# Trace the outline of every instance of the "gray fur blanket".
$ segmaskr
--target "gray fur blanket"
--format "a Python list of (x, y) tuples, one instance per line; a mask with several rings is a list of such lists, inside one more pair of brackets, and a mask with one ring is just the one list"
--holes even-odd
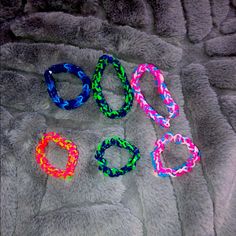
[[(65, 1), (39, 0), (13, 1), (1, 1), (0, 11), (1, 31), (1, 211), (1, 236), (8, 236), (95, 236), (180, 236), (232, 236), (236, 235), (236, 70), (236, 33), (235, 0), (129, 0), (69, 0)], [(47, 92), (43, 74), (50, 65), (65, 62), (81, 66), (91, 78), (98, 59), (104, 52), (117, 57), (125, 68), (129, 79), (135, 66), (141, 63), (151, 63), (157, 65), (164, 73), (167, 86), (180, 107), (180, 116), (172, 121), (169, 131), (191, 137), (202, 153), (202, 159), (190, 173), (178, 178), (162, 178), (154, 176), (150, 153), (153, 149), (155, 141), (167, 131), (148, 119), (135, 100), (131, 111), (124, 118), (115, 120), (106, 118), (99, 110), (97, 105), (92, 97), (80, 108), (68, 111), (60, 109), (52, 103)], [(35, 147), (44, 132), (54, 131), (75, 142), (79, 149), (80, 155), (74, 178), (70, 183), (49, 177), (40, 169), (35, 160)], [(125, 138), (140, 149), (141, 157), (137, 165), (137, 169), (121, 177), (111, 178), (101, 175), (94, 156), (98, 142), (114, 135)], [(107, 100), (113, 109), (119, 108), (123, 102), (123, 88), (112, 67), (108, 66), (101, 82)], [(61, 96), (68, 99), (73, 98), (79, 94), (82, 88), (81, 83), (76, 77), (68, 74), (56, 75), (57, 87)], [(141, 82), (141, 87), (148, 102), (162, 114), (166, 116), (166, 110), (156, 91), (152, 76), (146, 73)], [(183, 162), (189, 156), (185, 146), (170, 144), (163, 154), (164, 165), (172, 167)], [(67, 153), (51, 142), (46, 153), (51, 162), (59, 167), (65, 166)], [(113, 166), (123, 166), (129, 157), (126, 151), (111, 147), (106, 153), (106, 157)]]

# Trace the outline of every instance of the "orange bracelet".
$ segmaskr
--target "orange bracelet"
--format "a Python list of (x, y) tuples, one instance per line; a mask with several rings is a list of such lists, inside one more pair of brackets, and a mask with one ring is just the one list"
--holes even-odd
[[(73, 177), (75, 169), (76, 166), (78, 161), (79, 153), (75, 144), (69, 140), (66, 139), (62, 137), (58, 134), (54, 132), (49, 132), (51, 133), (44, 134), (42, 138), (38, 144), (36, 148), (36, 160), (37, 162), (45, 173), (56, 178), (61, 178), (66, 180), (70, 180)], [(67, 150), (68, 152), (68, 159), (65, 170), (60, 169), (55, 167), (50, 163), (46, 157), (45, 153), (45, 149), (50, 141), (54, 142), (60, 147)]]

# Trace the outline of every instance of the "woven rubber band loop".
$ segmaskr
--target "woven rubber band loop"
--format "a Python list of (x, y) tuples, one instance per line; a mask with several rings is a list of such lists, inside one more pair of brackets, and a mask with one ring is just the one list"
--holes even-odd
[[(125, 117), (130, 110), (132, 106), (133, 102), (134, 95), (131, 87), (126, 75), (125, 70), (119, 61), (119, 60), (107, 55), (104, 55), (99, 58), (95, 71), (93, 75), (92, 85), (92, 89), (94, 94), (94, 98), (96, 101), (98, 105), (101, 112), (107, 117), (112, 119)], [(124, 103), (120, 109), (118, 110), (112, 110), (106, 100), (102, 92), (102, 88), (100, 84), (103, 73), (105, 69), (108, 64), (112, 64), (117, 74), (117, 76), (120, 80), (123, 86), (125, 93), (125, 99)]]
[[(156, 141), (154, 150), (151, 154), (152, 162), (154, 169), (154, 174), (163, 177), (169, 176), (174, 177), (180, 176), (187, 173), (191, 171), (197, 162), (199, 162), (201, 157), (200, 152), (196, 146), (189, 137), (185, 137), (180, 134), (173, 135), (173, 134), (169, 132), (165, 134), (164, 134), (162, 138)], [(181, 165), (174, 168), (165, 168), (161, 160), (161, 155), (164, 150), (165, 150), (165, 146), (170, 142), (174, 142), (172, 143), (186, 145), (188, 149), (190, 154), (187, 160)]]
[[(161, 72), (155, 65), (149, 64), (140, 64), (134, 71), (132, 75), (131, 83), (131, 87), (132, 87), (134, 91), (134, 95), (136, 100), (147, 115), (157, 123), (161, 125), (161, 126), (165, 128), (169, 128), (170, 126), (170, 119), (173, 118), (177, 117), (179, 114), (179, 107), (175, 102), (172, 97), (165, 83), (164, 82), (164, 78)], [(167, 118), (165, 118), (159, 114), (149, 105), (145, 99), (144, 95), (142, 94), (139, 81), (145, 72), (150, 72), (154, 77), (154, 81), (155, 81), (157, 85), (158, 91), (163, 102), (167, 108), (169, 115)]]
[[(43, 135), (42, 139), (39, 142), (36, 148), (36, 161), (44, 172), (53, 177), (58, 178), (66, 179), (70, 179), (73, 177), (75, 169), (76, 166), (78, 161), (79, 153), (75, 144), (69, 140), (66, 139), (62, 137), (58, 134), (54, 132), (50, 132)], [(68, 151), (68, 160), (66, 165), (66, 169), (64, 170), (57, 168), (50, 163), (47, 158), (45, 154), (45, 150), (50, 140), (51, 141), (55, 142), (59, 147)]]
[[(54, 103), (59, 107), (62, 109), (69, 110), (77, 108), (84, 104), (89, 98), (90, 94), (91, 84), (91, 82), (89, 78), (80, 67), (71, 64), (61, 63), (63, 64), (59, 64), (53, 65), (45, 71), (44, 75), (47, 88), (49, 95)], [(83, 84), (82, 92), (75, 99), (69, 100), (63, 100), (59, 95), (56, 88), (55, 79), (54, 79), (52, 74), (62, 73), (66, 73), (67, 72), (73, 74), (79, 78), (82, 82)]]
[[(116, 177), (117, 177), (131, 171), (131, 170), (135, 169), (137, 161), (140, 159), (140, 153), (138, 149), (127, 141), (118, 137), (114, 136), (114, 137), (105, 140), (101, 143), (98, 145), (97, 150), (95, 155), (95, 159), (97, 159), (99, 166), (99, 170), (101, 170), (105, 176)], [(108, 161), (103, 157), (105, 153), (105, 150), (112, 146), (116, 146), (122, 148), (127, 149), (132, 156), (129, 159), (126, 165), (119, 169), (115, 168), (110, 168), (106, 165), (108, 165)]]

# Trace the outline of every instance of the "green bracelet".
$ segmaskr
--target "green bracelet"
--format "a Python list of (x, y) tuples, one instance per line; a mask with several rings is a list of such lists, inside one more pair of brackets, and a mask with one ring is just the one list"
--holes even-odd
[[(92, 88), (94, 94), (94, 98), (96, 101), (102, 113), (109, 118), (122, 118), (128, 113), (132, 106), (134, 97), (133, 91), (127, 78), (124, 67), (120, 64), (119, 60), (107, 55), (104, 55), (99, 58), (95, 71), (93, 75)], [(112, 110), (106, 100), (102, 92), (102, 88), (100, 84), (103, 73), (106, 67), (110, 62), (114, 67), (117, 73), (118, 78), (121, 80), (125, 93), (125, 101), (121, 108), (118, 110)]]
[[(98, 145), (95, 157), (97, 160), (99, 165), (99, 169), (103, 172), (105, 176), (116, 177), (123, 175), (128, 172), (136, 168), (136, 164), (137, 162), (140, 158), (140, 153), (138, 148), (133, 145), (132, 145), (127, 141), (118, 137), (114, 136), (114, 137), (105, 140), (101, 143)], [(108, 165), (108, 161), (103, 157), (105, 153), (105, 150), (113, 145), (122, 148), (127, 149), (132, 155), (129, 159), (127, 164), (121, 168), (120, 169), (114, 168), (110, 168), (106, 165)]]

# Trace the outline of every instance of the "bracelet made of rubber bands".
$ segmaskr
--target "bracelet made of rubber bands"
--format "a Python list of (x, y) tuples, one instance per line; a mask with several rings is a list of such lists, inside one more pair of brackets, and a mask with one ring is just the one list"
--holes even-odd
[[(170, 119), (175, 117), (179, 115), (179, 107), (175, 102), (171, 96), (171, 95), (165, 83), (164, 82), (164, 78), (161, 72), (155, 65), (149, 64), (140, 64), (135, 70), (132, 75), (131, 84), (132, 89), (133, 87), (135, 98), (140, 105), (140, 106), (148, 116), (154, 120), (157, 123), (166, 128), (170, 128)], [(167, 108), (168, 109), (169, 117), (165, 118), (159, 114), (149, 105), (145, 99), (144, 95), (142, 94), (139, 81), (145, 72), (150, 72), (154, 77), (154, 79), (157, 84), (158, 91), (162, 100)]]
[[(58, 134), (54, 132), (50, 132), (43, 135), (42, 139), (39, 142), (36, 148), (36, 160), (37, 162), (45, 173), (56, 178), (60, 178), (64, 179), (69, 180), (73, 177), (75, 169), (76, 166), (78, 161), (79, 153), (75, 144), (69, 140), (66, 139), (62, 137)], [(68, 159), (65, 170), (60, 169), (55, 167), (50, 163), (46, 157), (45, 153), (45, 149), (50, 141), (54, 142), (60, 147), (67, 150), (68, 152)]]
[[(103, 141), (103, 142), (98, 145), (95, 157), (97, 159), (99, 166), (99, 170), (102, 171), (105, 176), (116, 177), (123, 175), (128, 172), (134, 169), (135, 169), (137, 161), (140, 159), (140, 153), (138, 149), (138, 148), (133, 145), (132, 145), (127, 141), (118, 137), (115, 136), (111, 138)], [(129, 159), (127, 164), (121, 168), (120, 169), (114, 168), (110, 168), (106, 165), (108, 165), (108, 161), (104, 158), (103, 157), (105, 153), (105, 150), (113, 145), (122, 148), (127, 149), (132, 156)]]
[[(95, 71), (93, 75), (92, 87), (94, 95), (94, 99), (95, 99), (98, 105), (100, 110), (106, 117), (114, 119), (115, 118), (121, 118), (125, 116), (130, 110), (132, 106), (134, 97), (132, 89), (126, 75), (125, 70), (119, 61), (119, 60), (107, 55), (104, 55), (100, 57), (96, 66)], [(103, 73), (106, 67), (110, 62), (113, 66), (117, 74), (117, 76), (120, 80), (123, 86), (125, 93), (125, 99), (124, 103), (120, 109), (118, 110), (112, 110), (106, 100), (102, 92), (102, 88), (100, 84)]]
[[(163, 177), (169, 176), (174, 177), (180, 176), (191, 171), (195, 164), (200, 161), (201, 155), (200, 157), (200, 152), (196, 146), (189, 137), (184, 137), (180, 134), (173, 135), (172, 133), (168, 132), (160, 139), (156, 141), (154, 150), (151, 154), (152, 162), (154, 169), (154, 174)], [(173, 142), (176, 144), (181, 144), (186, 145), (190, 153), (190, 155), (186, 161), (181, 165), (174, 168), (167, 168), (163, 167), (163, 164), (161, 160), (161, 155), (165, 148), (165, 147), (169, 142)]]
[[(44, 74), (46, 85), (47, 83), (47, 88), (49, 95), (54, 103), (59, 107), (63, 109), (69, 110), (74, 109), (79, 107), (89, 99), (91, 86), (91, 82), (89, 78), (80, 67), (71, 64), (67, 64), (63, 63), (64, 64), (59, 64), (53, 65), (48, 69), (47, 69)], [(59, 95), (57, 91), (55, 83), (55, 79), (53, 78), (52, 74), (61, 73), (63, 72), (65, 73), (67, 72), (73, 74), (79, 78), (82, 81), (83, 85), (82, 92), (75, 99), (69, 100), (63, 100)]]

